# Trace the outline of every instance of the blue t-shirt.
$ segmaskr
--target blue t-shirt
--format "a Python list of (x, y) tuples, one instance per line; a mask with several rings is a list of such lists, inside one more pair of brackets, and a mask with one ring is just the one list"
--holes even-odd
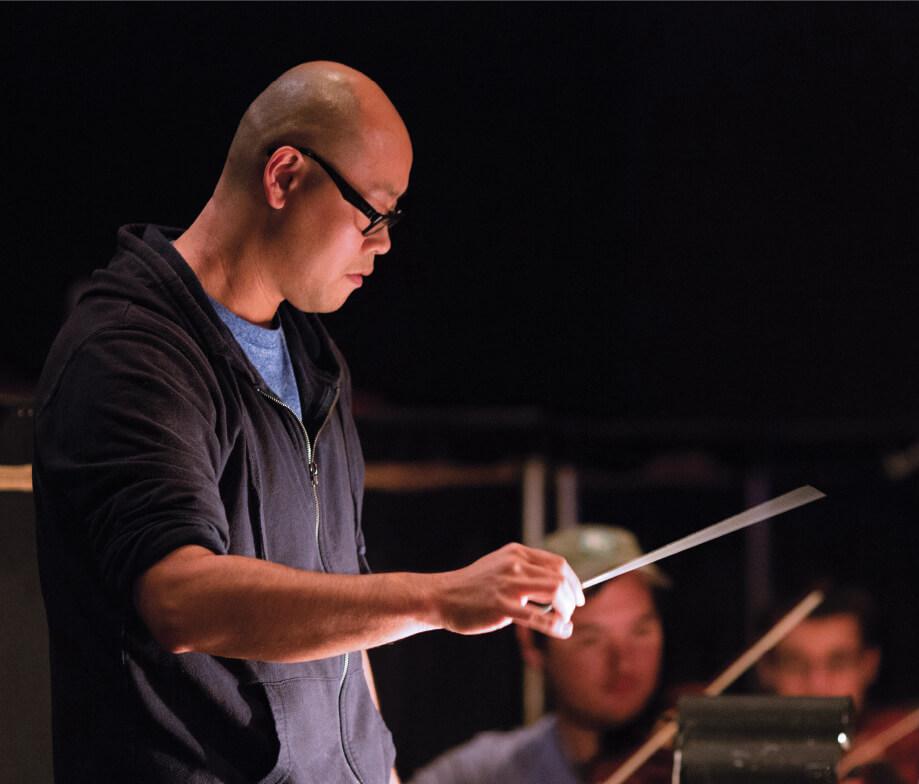
[(215, 310), (237, 341), (250, 361), (255, 367), (268, 386), (271, 392), (292, 409), (302, 421), (302, 413), (299, 393), (282, 326), (265, 328), (251, 323), (233, 313), (213, 298), (209, 298)]
[(506, 732), (484, 732), (463, 745), (446, 753), (415, 774), (409, 784), (580, 784), (581, 778), (563, 753), (555, 715), (549, 714), (532, 725)]

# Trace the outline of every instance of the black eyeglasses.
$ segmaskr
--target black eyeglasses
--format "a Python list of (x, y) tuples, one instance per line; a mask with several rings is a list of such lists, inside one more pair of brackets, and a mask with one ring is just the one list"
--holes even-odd
[(379, 232), (386, 227), (392, 227), (401, 219), (403, 212), (402, 208), (397, 208), (387, 213), (380, 213), (375, 209), (338, 173), (334, 167), (309, 148), (299, 147), (291, 145), (301, 153), (315, 161), (328, 175), (337, 187), (342, 197), (368, 218), (370, 222), (361, 232), (364, 236), (370, 236)]

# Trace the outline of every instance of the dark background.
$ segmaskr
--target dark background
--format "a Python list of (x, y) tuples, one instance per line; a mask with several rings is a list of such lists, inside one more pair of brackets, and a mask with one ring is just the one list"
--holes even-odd
[(68, 284), (108, 260), (117, 224), (136, 220), (187, 226), (211, 192), (236, 123), (251, 99), (282, 70), (304, 59), (335, 58), (368, 72), (388, 91), (412, 130), (416, 153), (409, 216), (371, 281), (330, 321), (353, 366), (358, 386), (401, 404), (524, 404), (594, 415), (881, 416), (916, 412), (917, 364), (913, 359), (919, 116), (919, 12), (909, 4), (738, 5), (351, 4), (23, 5), (3, 7), (4, 121), (0, 139), (5, 200), (1, 366), (29, 375), (35, 374), (59, 322)]
[[(342, 310), (326, 320), (349, 359), (365, 413), (361, 423), (368, 460), (446, 458), (469, 462), (541, 454), (582, 471), (581, 517), (627, 523), (652, 547), (737, 510), (749, 499), (750, 478), (775, 493), (812, 481), (831, 495), (817, 511), (772, 526), (768, 569), (774, 594), (792, 593), (822, 575), (865, 584), (882, 600), (888, 654), (877, 697), (894, 702), (917, 697), (914, 561), (919, 548), (917, 478), (892, 481), (882, 460), (919, 439), (916, 282), (919, 150), (919, 9), (910, 4), (345, 4), (4, 5), (0, 10), (0, 64), (4, 83), (0, 147), (5, 230), (0, 273), (0, 389), (27, 395), (64, 313), (69, 287), (109, 259), (117, 225), (140, 220), (187, 226), (210, 194), (238, 119), (254, 96), (284, 69), (308, 59), (338, 59), (370, 74), (389, 93), (411, 129), (416, 154), (406, 220), (394, 232), (394, 248)], [(512, 640), (506, 633), (487, 642), (428, 635), (379, 652), (381, 694), (406, 770), (474, 730), (517, 721), (518, 679)], [(516, 535), (517, 491), (401, 498), (369, 492), (364, 523), (377, 568), (450, 568)], [(749, 555), (738, 539), (668, 566), (681, 588), (673, 603), (669, 671), (675, 679), (709, 679), (748, 637)]]

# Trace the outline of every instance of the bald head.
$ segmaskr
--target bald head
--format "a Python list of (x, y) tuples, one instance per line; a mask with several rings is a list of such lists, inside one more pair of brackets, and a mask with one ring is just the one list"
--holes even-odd
[(337, 162), (360, 157), (368, 148), (379, 150), (380, 146), (392, 141), (408, 144), (408, 135), (401, 117), (380, 87), (362, 73), (338, 63), (318, 61), (305, 63), (290, 69), (269, 85), (250, 105), (241, 120), (231, 144), (224, 170), (224, 179), (229, 186), (248, 190), (257, 189), (268, 153), (283, 143), (314, 148), (326, 157)]
[[(251, 103), (240, 122), (213, 195), (186, 232), (174, 243), (210, 295), (238, 315), (256, 324), (270, 324), (283, 300), (305, 312), (328, 312), (338, 309), (373, 271), (374, 259), (390, 250), (388, 219), (408, 185), (412, 159), (411, 142), (401, 117), (378, 85), (359, 72), (334, 62), (313, 62), (297, 66), (281, 75)], [(372, 219), (380, 226), (380, 231), (365, 233)]]

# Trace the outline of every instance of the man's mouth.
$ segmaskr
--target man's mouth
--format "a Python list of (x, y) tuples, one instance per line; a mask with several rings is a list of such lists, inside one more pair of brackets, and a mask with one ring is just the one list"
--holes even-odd
[(635, 680), (628, 678), (620, 678), (605, 684), (605, 691), (612, 694), (626, 694), (635, 690), (638, 686)]

